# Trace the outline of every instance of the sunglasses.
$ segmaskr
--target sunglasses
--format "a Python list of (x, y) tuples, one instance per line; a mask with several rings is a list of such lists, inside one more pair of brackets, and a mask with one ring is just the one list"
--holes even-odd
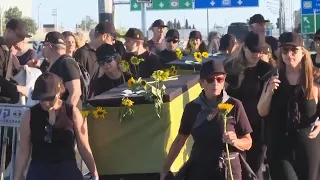
[(102, 58), (98, 61), (99, 66), (104, 66), (104, 64), (106, 64), (107, 62), (107, 64), (111, 63), (114, 59), (114, 56), (106, 56)]
[(286, 54), (290, 51), (294, 53), (297, 53), (298, 50), (300, 50), (300, 48), (294, 47), (282, 47), (281, 50), (282, 54)]
[(219, 83), (223, 83), (225, 81), (225, 77), (217, 76), (219, 77), (215, 76), (212, 76), (205, 78), (205, 81), (210, 84), (214, 82), (215, 81), (217, 81)]
[(166, 40), (169, 44), (170, 42), (177, 43), (180, 41), (176, 39), (168, 39)]
[(52, 133), (53, 125), (49, 124), (50, 125), (45, 126), (46, 136), (45, 134), (44, 141), (47, 143), (52, 143)]

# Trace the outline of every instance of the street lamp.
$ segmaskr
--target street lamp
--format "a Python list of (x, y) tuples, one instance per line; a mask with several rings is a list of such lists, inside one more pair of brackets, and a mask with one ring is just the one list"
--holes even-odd
[(40, 30), (40, 10), (39, 10), (41, 5), (43, 4), (41, 2), (38, 6), (38, 30)]

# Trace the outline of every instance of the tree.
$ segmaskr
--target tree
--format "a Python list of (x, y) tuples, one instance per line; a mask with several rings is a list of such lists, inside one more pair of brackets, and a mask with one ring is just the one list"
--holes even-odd
[(176, 29), (177, 29), (177, 23), (176, 19), (174, 19), (173, 28)]
[(37, 25), (35, 21), (33, 21), (35, 20), (29, 17), (23, 17), (22, 19), (27, 25), (27, 29), (28, 33), (33, 34), (35, 34), (37, 30)]
[(184, 28), (187, 29), (189, 28), (188, 20), (186, 18)]
[(97, 23), (89, 16), (86, 16), (81, 22), (80, 26), (83, 31), (84, 29), (84, 31), (92, 29)]
[(194, 24), (193, 23), (192, 29), (196, 29)]
[(173, 29), (174, 27), (173, 28), (173, 23), (170, 21), (168, 21), (166, 25), (168, 26), (168, 29)]
[(179, 19), (177, 23), (176, 29), (181, 29), (181, 25)]

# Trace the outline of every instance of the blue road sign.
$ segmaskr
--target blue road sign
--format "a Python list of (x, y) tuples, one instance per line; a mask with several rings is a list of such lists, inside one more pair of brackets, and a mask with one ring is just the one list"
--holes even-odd
[(201, 9), (206, 8), (204, 9), (213, 8), (229, 8), (246, 7), (258, 7), (259, 5), (259, 0), (195, 0), (194, 5), (194, 9)]
[(301, 0), (301, 14), (303, 15), (310, 14), (314, 14), (314, 10), (316, 13), (320, 13), (320, 0)]

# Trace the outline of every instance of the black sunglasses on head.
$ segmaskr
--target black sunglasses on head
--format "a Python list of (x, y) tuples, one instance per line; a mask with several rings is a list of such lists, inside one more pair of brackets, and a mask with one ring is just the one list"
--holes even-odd
[(99, 60), (98, 61), (99, 66), (103, 66), (105, 63), (109, 64), (110, 63), (114, 60), (114, 56), (106, 56), (104, 57)]

